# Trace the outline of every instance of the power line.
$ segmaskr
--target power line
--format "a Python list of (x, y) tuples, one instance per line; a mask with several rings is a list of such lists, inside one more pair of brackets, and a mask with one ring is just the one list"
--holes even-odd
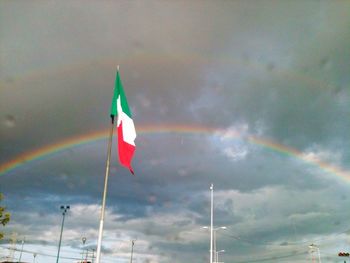
[[(41, 252), (32, 251), (28, 250), (22, 250), (23, 253), (27, 253), (31, 254), (36, 253), (38, 255), (50, 257), (52, 257), (56, 258), (56, 256), (54, 255), (49, 254)], [(12, 248), (1, 245), (0, 246), (1, 247), (4, 249), (16, 251), (20, 251), (20, 250), (16, 248)], [(79, 260), (79, 258), (71, 257), (62, 257), (60, 258), (68, 259)]]
[(269, 257), (265, 258), (253, 259), (242, 261), (235, 261), (235, 263), (245, 263), (262, 262), (266, 261), (282, 259), (296, 257), (294, 256), (306, 255), (309, 253), (305, 252), (298, 252), (300, 253), (296, 253), (284, 255)]
[[(299, 241), (300, 242), (290, 242), (286, 241), (286, 245), (282, 245), (285, 246), (293, 246), (306, 244), (313, 243), (321, 243), (321, 242), (329, 240), (338, 236), (346, 233), (350, 231), (350, 228), (349, 228), (345, 230), (331, 235), (332, 236), (325, 237), (321, 237), (316, 239)], [(269, 242), (260, 241), (255, 241), (232, 234), (221, 233), (225, 236), (250, 245), (263, 246), (282, 246), (275, 243)]]
[[(54, 255), (41, 252), (38, 252), (30, 250), (22, 250), (23, 253), (34, 254), (42, 256), (56, 258), (57, 256), (58, 255)], [(75, 260), (80, 261), (82, 259), (79, 257), (74, 257), (60, 256), (60, 258), (64, 259)], [(4, 249), (16, 251), (22, 251), (16, 248), (13, 248), (2, 245), (0, 245), (1, 248)], [(116, 262), (115, 258), (113, 259), (109, 258), (109, 259), (104, 257), (103, 261), (110, 262)], [(127, 256), (124, 256), (120, 258), (127, 258)], [(95, 259), (95, 255), (93, 255), (93, 259)]]

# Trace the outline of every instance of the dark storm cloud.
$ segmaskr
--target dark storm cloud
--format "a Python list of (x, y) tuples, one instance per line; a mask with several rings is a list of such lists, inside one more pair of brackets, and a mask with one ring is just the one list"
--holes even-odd
[[(335, 175), (293, 156), (248, 142), (251, 136), (276, 142), (301, 151), (304, 155), (338, 167), (349, 168), (349, 71), (349, 3), (342, 1), (327, 2), (227, 1), (129, 2), (125, 1), (109, 2), (72, 2), (1, 2), (0, 51), (1, 58), (0, 87), (0, 165), (19, 155), (73, 137), (108, 128), (110, 103), (117, 64), (121, 64), (121, 75), (137, 129), (149, 125), (156, 127), (178, 124), (187, 127), (190, 132), (146, 133), (140, 132), (136, 141), (137, 149), (134, 161), (135, 177), (116, 163), (115, 145), (109, 183), (103, 252), (107, 261), (129, 260), (130, 240), (137, 238), (135, 255), (140, 262), (208, 261), (209, 235), (200, 227), (210, 225), (209, 184), (215, 184), (215, 226), (225, 225), (229, 228), (218, 235), (218, 245), (225, 250), (224, 260), (258, 262), (259, 258), (266, 258), (272, 262), (304, 262), (309, 241), (318, 242), (322, 251), (332, 253), (347, 243), (348, 185)], [(23, 160), (22, 165), (0, 176), (0, 190), (6, 194), (6, 203), (13, 215), (8, 233), (16, 231), (27, 236), (28, 244), (41, 244), (56, 249), (61, 217), (59, 209), (60, 204), (70, 204), (72, 208), (66, 222), (64, 250), (79, 251), (82, 234), (88, 238), (90, 248), (95, 246), (106, 156), (106, 140), (101, 140), (53, 154), (34, 161)], [(203, 131), (192, 132), (190, 127), (203, 127)]]

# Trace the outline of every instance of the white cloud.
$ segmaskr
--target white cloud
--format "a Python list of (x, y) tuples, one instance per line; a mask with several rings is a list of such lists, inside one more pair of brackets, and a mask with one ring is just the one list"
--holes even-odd
[(304, 151), (301, 158), (311, 162), (323, 162), (334, 163), (336, 164), (341, 162), (342, 158), (342, 154), (338, 151), (325, 149), (318, 145), (315, 145)]
[(227, 147), (223, 149), (224, 154), (232, 160), (235, 161), (244, 160), (248, 153), (248, 150), (239, 146), (233, 145), (235, 146), (229, 147)]
[(234, 125), (222, 131), (217, 131), (214, 135), (218, 137), (218, 140), (213, 140), (213, 145), (214, 143), (217, 148), (221, 149), (222, 153), (232, 161), (237, 161), (244, 160), (249, 153), (251, 149), (249, 145), (246, 140), (249, 135), (249, 128), (248, 124), (244, 123), (235, 125)]

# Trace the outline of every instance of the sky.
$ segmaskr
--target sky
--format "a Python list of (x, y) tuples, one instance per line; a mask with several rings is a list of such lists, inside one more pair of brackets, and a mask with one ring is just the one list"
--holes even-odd
[[(202, 227), (210, 225), (210, 184), (214, 185), (214, 228), (227, 227), (216, 231), (216, 246), (222, 262), (240, 263), (247, 262), (308, 262), (320, 255), (323, 262), (344, 262), (337, 252), (350, 252), (350, 147), (350, 1), (279, 1), (275, 0), (191, 1), (5, 1), (0, 3), (0, 190), (4, 195), (3, 204), (11, 214), (11, 222), (0, 230), (6, 233), (0, 244), (0, 260), (10, 257), (26, 262), (55, 263), (62, 220), (61, 205), (71, 205), (65, 217), (59, 263), (72, 263), (92, 254), (96, 248), (107, 154), (107, 140), (110, 123), (109, 112), (116, 72), (118, 66), (137, 132), (135, 156), (133, 160), (134, 176), (118, 163), (117, 134), (113, 135), (113, 149), (107, 197), (101, 263), (130, 262), (131, 240), (135, 240), (133, 263), (154, 263), (209, 262), (210, 231)], [(311, 243), (318, 247), (310, 250)]]

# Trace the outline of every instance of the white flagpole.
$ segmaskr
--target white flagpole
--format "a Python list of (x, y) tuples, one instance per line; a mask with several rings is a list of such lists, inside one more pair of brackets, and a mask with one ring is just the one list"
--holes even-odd
[(210, 187), (211, 193), (211, 219), (210, 236), (210, 263), (213, 263), (213, 185), (212, 183)]
[(98, 239), (97, 248), (96, 263), (100, 263), (101, 252), (101, 248), (103, 229), (104, 221), (105, 209), (107, 190), (108, 180), (110, 164), (111, 151), (112, 139), (114, 127), (114, 116), (111, 116), (112, 119), (111, 124), (109, 136), (108, 147), (107, 157), (106, 166), (105, 180), (104, 185), (104, 189), (102, 203), (100, 218), (100, 222)]

